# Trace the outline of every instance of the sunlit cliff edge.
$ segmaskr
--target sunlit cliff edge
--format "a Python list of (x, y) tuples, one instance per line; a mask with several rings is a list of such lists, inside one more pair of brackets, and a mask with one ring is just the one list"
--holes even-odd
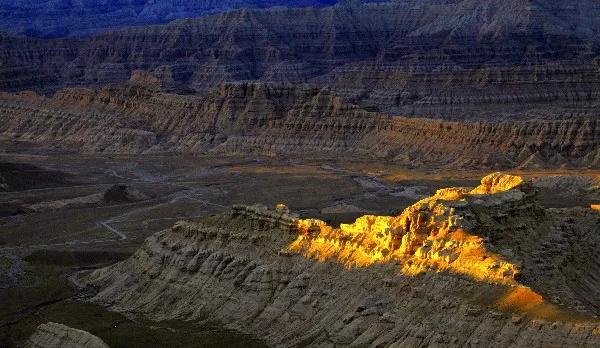
[[(333, 259), (342, 263), (347, 267), (365, 267), (376, 263), (396, 262), (404, 275), (416, 275), (426, 271), (447, 272), (464, 275), (476, 280), (515, 286), (520, 286), (518, 280), (521, 275), (518, 265), (486, 246), (493, 235), (499, 233), (500, 226), (486, 225), (486, 221), (502, 218), (516, 211), (522, 219), (521, 223), (533, 226), (543, 210), (532, 202), (534, 189), (520, 177), (495, 173), (482, 178), (480, 185), (471, 190), (463, 188), (449, 188), (438, 190), (435, 195), (419, 201), (406, 209), (397, 217), (365, 215), (359, 218), (352, 224), (342, 224), (336, 229), (317, 219), (297, 220), (299, 237), (289, 245), (289, 250), (300, 253), (304, 256), (322, 261)], [(498, 302), (499, 307), (528, 311), (534, 309), (538, 315), (555, 314), (549, 307), (543, 308), (544, 312), (539, 312), (543, 297), (524, 286), (511, 291)]]
[[(451, 188), (438, 190), (435, 195), (424, 199), (407, 208), (397, 217), (374, 216), (369, 215), (359, 218), (352, 224), (343, 224), (337, 229), (317, 220), (302, 220), (298, 222), (301, 234), (290, 246), (291, 250), (300, 252), (305, 256), (323, 260), (330, 258), (336, 258), (347, 266), (367, 266), (377, 262), (386, 262), (397, 261), (401, 263), (403, 272), (407, 274), (417, 274), (429, 269), (441, 271), (447, 270), (471, 276), (475, 279), (503, 283), (512, 283), (519, 274), (518, 267), (508, 262), (498, 255), (488, 251), (485, 245), (486, 237), (476, 234), (472, 231), (482, 219), (492, 215), (506, 215), (507, 208), (529, 199), (532, 193), (519, 177), (496, 173), (483, 178), (480, 186), (470, 191), (462, 188)], [(483, 235), (492, 235), (494, 226), (484, 227)]]

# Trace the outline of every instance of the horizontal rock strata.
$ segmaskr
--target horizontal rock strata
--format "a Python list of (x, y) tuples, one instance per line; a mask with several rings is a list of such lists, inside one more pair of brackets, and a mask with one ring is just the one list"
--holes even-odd
[(336, 156), (343, 155), (382, 159), (404, 164), (446, 166), (463, 168), (476, 167), (556, 167), (560, 166), (595, 167), (600, 166), (600, 124), (596, 118), (574, 118), (563, 120), (538, 120), (518, 122), (454, 122), (386, 116), (366, 111), (355, 105), (345, 103), (329, 89), (305, 86), (271, 85), (248, 83), (222, 85), (205, 97), (186, 96), (163, 93), (136, 83), (106, 87), (100, 90), (82, 89), (65, 89), (49, 99), (30, 93), (0, 94), (0, 135), (11, 140), (79, 150), (88, 153), (150, 153), (163, 152), (186, 153), (243, 153)]

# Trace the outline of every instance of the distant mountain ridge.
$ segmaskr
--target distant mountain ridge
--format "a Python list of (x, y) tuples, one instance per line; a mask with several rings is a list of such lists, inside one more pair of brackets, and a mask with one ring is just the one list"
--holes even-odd
[(165, 23), (180, 18), (194, 17), (242, 8), (266, 8), (278, 6), (291, 7), (321, 7), (335, 4), (338, 0), (22, 0), (0, 0), (0, 30), (16, 34), (43, 38), (87, 35), (108, 29), (128, 26)]
[(341, 5), (313, 8), (243, 9), (196, 18), (177, 20), (167, 24), (113, 30), (83, 38), (40, 39), (0, 35), (0, 91), (33, 90), (47, 95), (67, 86), (97, 87), (127, 81), (135, 70), (145, 70), (155, 77), (164, 91), (204, 94), (223, 83), (237, 82), (302, 83), (331, 88), (337, 95), (368, 110), (397, 115), (461, 119), (488, 118), (541, 118), (562, 119), (576, 116), (597, 117), (600, 100), (600, 19), (600, 2), (593, 0), (540, 1), (534, 0), (396, 0), (390, 3), (366, 4), (350, 0)]

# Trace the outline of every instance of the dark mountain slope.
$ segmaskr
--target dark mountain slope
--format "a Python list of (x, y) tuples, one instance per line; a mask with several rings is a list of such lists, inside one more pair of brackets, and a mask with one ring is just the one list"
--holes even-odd
[[(189, 20), (180, 20), (167, 25), (135, 28), (115, 31), (83, 39), (38, 40), (6, 37), (0, 38), (0, 88), (6, 90), (34, 89), (45, 93), (67, 86), (97, 86), (128, 80), (135, 69), (149, 70), (162, 81), (163, 88), (173, 91), (194, 91), (204, 94), (222, 82), (249, 81), (307, 83), (333, 87), (338, 94), (356, 103), (391, 113), (422, 116), (463, 117), (483, 116), (522, 117), (567, 117), (571, 112), (587, 116), (597, 108), (600, 83), (599, 47), (600, 10), (595, 0), (569, 1), (482, 0), (442, 1), (426, 0), (364, 5), (352, 3), (325, 8), (242, 10)], [(506, 104), (517, 106), (517, 110), (506, 108)]]
[(56, 37), (85, 35), (111, 28), (127, 26), (164, 23), (175, 19), (200, 16), (241, 8), (264, 8), (276, 6), (302, 7), (311, 6), (325, 6), (334, 4), (336, 0), (200, 0), (175, 1), (167, 0), (99, 0), (76, 1), (66, 0), (61, 1), (43, 0), (39, 1), (25, 0), (0, 0), (0, 30), (36, 37)]

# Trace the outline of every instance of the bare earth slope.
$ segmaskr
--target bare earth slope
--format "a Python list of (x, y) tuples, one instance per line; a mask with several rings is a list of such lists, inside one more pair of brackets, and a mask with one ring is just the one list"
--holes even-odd
[(592, 275), (598, 273), (598, 214), (590, 209), (544, 210), (537, 204), (535, 189), (518, 177), (494, 174), (483, 179), (480, 186), (472, 190), (457, 188), (444, 189), (414, 204), (397, 217), (363, 216), (353, 224), (335, 228), (317, 220), (300, 220), (281, 206), (273, 212), (261, 207), (235, 206), (231, 214), (208, 218), (196, 223), (182, 222), (147, 239), (143, 246), (128, 260), (81, 277), (83, 281), (100, 290), (94, 299), (119, 311), (139, 313), (158, 320), (174, 318), (201, 321), (207, 318), (218, 319), (231, 328), (259, 335), (275, 346), (425, 346), (527, 347), (535, 346), (595, 347), (600, 344), (600, 322), (592, 316), (598, 314), (598, 280)]
[(222, 85), (204, 97), (184, 96), (157, 92), (137, 84), (107, 87), (98, 91), (87, 89), (69, 89), (58, 92), (51, 100), (29, 93), (0, 95), (0, 135), (10, 140), (93, 153), (141, 153), (164, 152), (187, 153), (245, 153), (332, 156), (356, 156), (389, 160), (397, 163), (467, 168), (484, 166), (501, 168), (524, 167), (528, 168), (569, 166), (597, 168), (600, 164), (600, 125), (598, 119), (582, 117), (565, 120), (538, 120), (514, 122), (485, 122), (467, 123), (385, 116), (370, 112), (343, 101), (328, 89), (304, 86), (272, 85), (242, 83)]

